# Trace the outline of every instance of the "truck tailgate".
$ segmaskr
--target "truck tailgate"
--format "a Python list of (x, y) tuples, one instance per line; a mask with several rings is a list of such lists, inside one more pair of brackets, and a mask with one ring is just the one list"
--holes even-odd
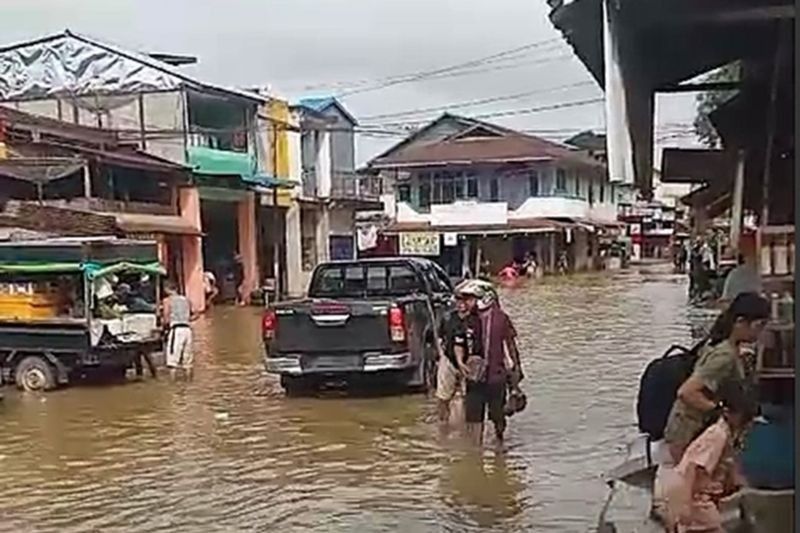
[(391, 305), (389, 301), (337, 300), (308, 299), (276, 306), (275, 310), (277, 322), (276, 330), (271, 349), (273, 353), (333, 354), (337, 353), (359, 353), (375, 351), (391, 351), (392, 345), (388, 325), (388, 310)]

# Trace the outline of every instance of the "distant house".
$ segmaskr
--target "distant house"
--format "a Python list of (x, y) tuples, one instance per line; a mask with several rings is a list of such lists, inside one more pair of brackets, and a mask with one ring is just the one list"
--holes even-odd
[(358, 211), (383, 209), (379, 199), (380, 189), (376, 187), (381, 181), (357, 175), (355, 167), (355, 129), (358, 122), (335, 97), (302, 98), (293, 109), (298, 113), (301, 127), (302, 194), (300, 199), (304, 204), (302, 213), (303, 270), (309, 272), (319, 261), (328, 260), (353, 259), (356, 255), (355, 218)]
[[(492, 273), (531, 252), (546, 270), (554, 270), (559, 256), (566, 253), (571, 267), (578, 270), (593, 268), (602, 236), (619, 228), (616, 219), (620, 190), (608, 180), (604, 164), (580, 150), (493, 124), (450, 114), (445, 114), (369, 162), (366, 169), (384, 180), (384, 190), (392, 193), (392, 225), (386, 233), (398, 236), (398, 253), (416, 253), (406, 245), (412, 242), (437, 243), (424, 252), (433, 255), (455, 276), (476, 271), (476, 264), (488, 261)], [(411, 234), (427, 234), (426, 239), (412, 239)]]

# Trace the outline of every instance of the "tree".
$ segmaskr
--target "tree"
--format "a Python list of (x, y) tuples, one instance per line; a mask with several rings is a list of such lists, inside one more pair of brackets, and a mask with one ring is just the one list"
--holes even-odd
[[(736, 94), (737, 90), (728, 91), (706, 91), (697, 95), (696, 104), (697, 115), (694, 120), (694, 130), (702, 143), (711, 148), (719, 148), (720, 138), (710, 120), (709, 115), (721, 105)], [(741, 80), (741, 67), (739, 61), (730, 63), (711, 72), (702, 78), (702, 82), (733, 82)]]

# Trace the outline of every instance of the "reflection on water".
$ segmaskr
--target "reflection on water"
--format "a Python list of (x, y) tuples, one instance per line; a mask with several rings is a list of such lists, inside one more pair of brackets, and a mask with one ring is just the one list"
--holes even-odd
[[(516, 324), (528, 379), (522, 385), (529, 399), (528, 409), (512, 418), (505, 451), (486, 450), (481, 457), (437, 437), (433, 404), (421, 395), (287, 399), (282, 395), (275, 379), (262, 375), (258, 310), (219, 308), (198, 323), (195, 382), (172, 384), (163, 379), (119, 386), (73, 388), (42, 396), (9, 393), (0, 409), (3, 425), (0, 435), (0, 531), (267, 531), (279, 528), (284, 531), (586, 531), (593, 528), (608, 491), (600, 475), (623, 457), (626, 442), (635, 435), (633, 403), (643, 365), (673, 342), (688, 342), (694, 320), (685, 306), (686, 288), (682, 280), (663, 273), (629, 273), (546, 280), (542, 284), (502, 291), (503, 302)], [(632, 495), (624, 503), (622, 513), (638, 520), (646, 511), (644, 496)]]

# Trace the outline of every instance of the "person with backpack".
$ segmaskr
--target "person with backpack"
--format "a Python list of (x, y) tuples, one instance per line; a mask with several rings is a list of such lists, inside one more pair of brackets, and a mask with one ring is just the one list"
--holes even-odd
[(719, 387), (725, 380), (732, 380), (742, 384), (744, 391), (753, 391), (754, 376), (746, 361), (750, 351), (742, 348), (756, 342), (770, 315), (770, 303), (756, 293), (742, 293), (737, 296), (726, 310), (720, 315), (712, 328), (707, 346), (702, 352), (690, 376), (679, 388), (664, 431), (664, 439), (669, 449), (671, 457), (675, 464), (679, 462), (685, 449), (703, 427), (708, 418), (718, 416), (719, 400)]

